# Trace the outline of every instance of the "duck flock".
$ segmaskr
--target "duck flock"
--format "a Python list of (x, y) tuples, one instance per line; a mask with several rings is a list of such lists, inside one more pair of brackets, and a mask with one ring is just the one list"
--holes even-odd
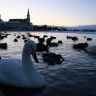
[[(58, 40), (57, 42), (53, 42), (53, 40), (59, 38), (57, 37), (52, 36), (48, 37), (47, 33), (43, 35), (42, 39), (41, 37), (37, 35), (33, 35), (29, 33), (28, 32), (28, 36), (27, 38), (25, 35), (17, 35), (15, 34), (14, 42), (19, 42), (19, 38), (21, 38), (25, 41), (23, 42), (26, 42), (28, 37), (29, 37), (34, 37), (32, 38), (37, 39), (38, 42), (36, 43), (37, 45), (37, 50), (35, 51), (40, 52), (44, 52), (42, 51), (46, 52), (41, 55), (43, 59), (43, 61), (50, 65), (60, 64), (65, 60), (62, 56), (61, 54), (57, 54), (49, 51), (50, 48), (53, 47), (54, 47), (54, 48), (59, 46), (63, 43), (62, 40)], [(82, 50), (80, 49), (85, 50), (88, 46), (89, 44), (86, 42), (80, 42), (82, 43), (73, 44), (72, 47), (75, 51), (75, 49), (79, 49)], [(78, 37), (74, 36), (75, 37), (71, 36), (66, 36), (66, 39), (70, 39), (74, 41), (78, 41), (80, 39)], [(3, 49), (7, 49), (8, 47), (8, 45), (5, 41), (4, 43), (0, 43), (0, 48)], [(10, 35), (12, 34), (2, 33), (0, 35), (0, 40), (4, 39), (8, 37), (8, 35)], [(87, 41), (91, 41), (93, 39), (91, 38), (87, 38), (85, 35), (84, 37)]]

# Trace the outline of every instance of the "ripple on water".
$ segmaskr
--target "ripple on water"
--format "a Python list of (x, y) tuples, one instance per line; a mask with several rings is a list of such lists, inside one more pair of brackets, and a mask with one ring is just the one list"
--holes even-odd
[[(96, 96), (96, 56), (89, 54), (86, 51), (82, 50), (74, 50), (72, 47), (72, 45), (78, 43), (85, 42), (87, 41), (85, 37), (84, 39), (84, 36), (88, 37), (92, 37), (94, 39), (90, 42), (88, 42), (90, 45), (95, 44), (96, 39), (94, 34), (88, 34), (68, 33), (47, 33), (47, 34), (50, 38), (51, 34), (52, 36), (56, 36), (57, 38), (54, 42), (62, 39), (63, 44), (59, 45), (59, 47), (50, 48), (50, 51), (53, 52), (60, 54), (64, 57), (65, 61), (61, 64), (59, 65), (51, 66), (46, 63), (44, 63), (41, 56), (42, 54), (41, 52), (37, 52), (37, 56), (39, 60), (39, 63), (34, 63), (36, 62), (32, 59), (35, 66), (38, 70), (44, 77), (46, 82), (46, 86), (44, 92), (35, 96)], [(4, 54), (3, 58), (9, 58), (14, 57), (21, 58), (23, 44), (24, 44), (23, 40), (20, 38), (18, 43), (15, 43), (11, 41), (14, 40), (14, 35), (10, 35), (7, 39), (9, 48), (6, 50), (1, 50), (0, 48), (0, 54)], [(71, 40), (66, 39), (66, 37), (67, 35), (72, 36), (76, 36), (80, 39), (79, 40), (75, 42)], [(44, 32), (39, 34), (38, 32), (32, 32), (31, 34), (39, 35), (43, 36), (44, 34)], [(36, 39), (30, 38), (33, 40), (37, 41)], [(26, 33), (23, 32), (22, 34), (25, 34), (26, 37)], [(18, 35), (18, 32), (14, 34)], [(11, 39), (13, 40), (10, 40)]]

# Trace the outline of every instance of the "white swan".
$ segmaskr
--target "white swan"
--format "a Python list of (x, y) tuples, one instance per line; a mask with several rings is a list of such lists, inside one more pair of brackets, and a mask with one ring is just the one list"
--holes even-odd
[(36, 48), (36, 45), (34, 41), (30, 40), (28, 40), (25, 44), (23, 48), (22, 56), (22, 60), (17, 59), (13, 58), (15, 59), (11, 58), (13, 59), (0, 59), (0, 83), (3, 84), (14, 86), (20, 87), (37, 88), (44, 86), (45, 84), (44, 78), (40, 74), (35, 68), (31, 59), (31, 52), (32, 54), (32, 55), (35, 61), (36, 61), (36, 50), (35, 52)]

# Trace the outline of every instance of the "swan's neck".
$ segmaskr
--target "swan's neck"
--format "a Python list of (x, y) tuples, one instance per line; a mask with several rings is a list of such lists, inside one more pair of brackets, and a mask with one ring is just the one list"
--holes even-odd
[(22, 62), (24, 69), (28, 72), (30, 72), (35, 69), (34, 68), (33, 62), (32, 62), (30, 53), (25, 50), (23, 50), (22, 55)]

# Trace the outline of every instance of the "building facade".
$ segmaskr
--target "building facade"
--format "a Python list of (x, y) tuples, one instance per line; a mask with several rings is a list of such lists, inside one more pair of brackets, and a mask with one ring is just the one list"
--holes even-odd
[[(33, 30), (33, 25), (30, 21), (30, 17), (29, 10), (28, 8), (27, 18), (23, 19), (11, 19), (7, 22), (3, 23), (3, 27), (4, 25), (3, 29), (4, 28), (7, 30)], [(1, 25), (2, 25), (2, 24), (1, 23)]]

